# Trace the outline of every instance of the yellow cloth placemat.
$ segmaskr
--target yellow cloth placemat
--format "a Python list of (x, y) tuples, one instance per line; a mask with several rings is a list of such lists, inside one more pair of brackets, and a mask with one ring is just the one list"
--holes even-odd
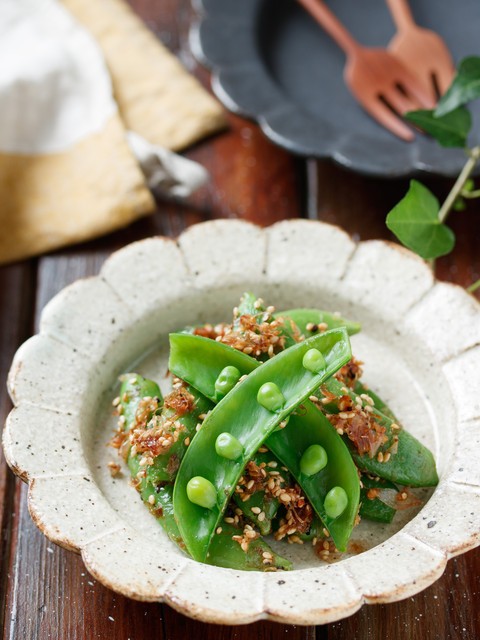
[(0, 264), (50, 251), (65, 245), (87, 240), (124, 226), (140, 216), (154, 210), (154, 200), (145, 183), (144, 177), (126, 142), (123, 125), (118, 115), (114, 115), (100, 133), (84, 139), (66, 152), (33, 156), (0, 153), (0, 260)]
[(63, 4), (94, 36), (102, 49), (112, 79), (114, 94), (126, 127), (136, 132), (152, 143), (174, 150), (181, 150), (202, 138), (226, 126), (224, 111), (220, 105), (161, 43), (144, 25), (123, 0), (62, 0)]
[[(90, 239), (117, 229), (154, 210), (155, 204), (139, 165), (126, 138), (126, 130), (131, 130), (152, 144), (172, 150), (179, 150), (224, 127), (226, 122), (222, 107), (158, 40), (122, 0), (42, 0), (43, 4), (24, 7), (24, 15), (14, 26), (21, 29), (22, 22), (47, 9), (62, 24), (72, 16), (71, 37), (76, 38), (75, 27), (86, 29), (95, 39), (104, 58), (113, 87), (113, 92), (119, 111), (106, 119), (104, 126), (58, 152), (40, 152), (33, 146), (32, 151), (0, 150), (0, 264), (36, 255), (67, 245)], [(46, 122), (51, 121), (53, 128), (61, 113), (61, 99), (69, 100), (68, 91), (62, 92), (69, 79), (66, 75), (56, 86), (53, 82), (45, 95), (49, 101), (59, 87), (59, 100), (54, 109), (46, 114)], [(13, 79), (12, 91), (17, 91), (16, 82), (34, 82), (28, 73), (24, 78)], [(46, 76), (38, 72), (38, 85), (41, 90)], [(19, 117), (15, 122), (22, 133), (21, 106), (19, 104)], [(41, 66), (45, 75), (48, 63), (42, 59)], [(33, 60), (22, 68), (32, 68)], [(24, 60), (28, 61), (28, 51), (24, 51)]]

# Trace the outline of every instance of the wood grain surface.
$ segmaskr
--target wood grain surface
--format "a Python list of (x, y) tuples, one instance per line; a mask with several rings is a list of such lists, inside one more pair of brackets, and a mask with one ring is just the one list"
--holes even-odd
[[(241, 627), (215, 626), (192, 621), (165, 605), (137, 603), (107, 590), (87, 573), (79, 556), (53, 545), (38, 531), (28, 515), (26, 486), (13, 477), (0, 453), (0, 626), (5, 640), (117, 640), (224, 640), (271, 639), (302, 640), (399, 640), (479, 640), (480, 634), (480, 548), (450, 561), (443, 577), (423, 593), (398, 603), (363, 607), (358, 613), (342, 621), (316, 628), (281, 625), (263, 622)], [(30, 261), (0, 269), (0, 420), (2, 424), (11, 406), (4, 385), (13, 354), (20, 343), (36, 330), (42, 308), (60, 289), (80, 277), (96, 274), (109, 253), (131, 241), (157, 234), (174, 236), (190, 225), (209, 218), (241, 218), (266, 225), (285, 218), (309, 215), (342, 226), (357, 239), (391, 238), (384, 224), (385, 214), (406, 190), (407, 182), (377, 180), (354, 175), (330, 163), (299, 160), (271, 144), (251, 122), (230, 115), (230, 130), (203, 142), (186, 154), (204, 165), (211, 172), (211, 182), (184, 203), (158, 201), (157, 213), (116, 234)], [(151, 28), (207, 86), (207, 73), (195, 65), (188, 48), (186, 35), (192, 12), (187, 0), (132, 0), (131, 4)], [(437, 276), (466, 286), (480, 277), (479, 207), (472, 206), (451, 218), (458, 239), (454, 254), (437, 262)], [(449, 186), (443, 181), (428, 181), (439, 197)]]

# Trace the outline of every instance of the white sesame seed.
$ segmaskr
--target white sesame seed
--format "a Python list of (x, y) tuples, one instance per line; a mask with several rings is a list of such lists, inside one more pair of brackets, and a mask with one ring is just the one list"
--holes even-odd
[(216, 533), (217, 534), (221, 534), (223, 530), (221, 526), (219, 526), (218, 528), (217, 526)]
[(261, 509), (258, 507), (252, 507), (251, 509), (252, 513), (253, 513), (257, 515), (261, 512)]
[(150, 505), (153, 505), (155, 502), (155, 497), (153, 494), (149, 496), (148, 501)]

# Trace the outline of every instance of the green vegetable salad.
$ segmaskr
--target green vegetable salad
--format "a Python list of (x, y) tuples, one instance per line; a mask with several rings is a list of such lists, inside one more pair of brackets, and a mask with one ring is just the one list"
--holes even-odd
[[(134, 483), (144, 502), (172, 540), (197, 561), (235, 569), (272, 571), (292, 569), (292, 564), (269, 547), (268, 537), (294, 544), (313, 544), (321, 560), (346, 550), (353, 530), (362, 517), (388, 524), (395, 515), (397, 504), (409, 498), (408, 487), (431, 487), (439, 482), (432, 453), (404, 430), (387, 405), (361, 382), (362, 366), (352, 355), (349, 336), (361, 330), (359, 325), (323, 311), (303, 308), (278, 312), (248, 292), (234, 310), (232, 323), (193, 327), (170, 335), (169, 371), (172, 377), (172, 391), (163, 398), (158, 385), (134, 372), (123, 375), (119, 396), (113, 402), (119, 416), (118, 429), (111, 442), (127, 463)], [(386, 490), (397, 492), (396, 502), (381, 500)]]

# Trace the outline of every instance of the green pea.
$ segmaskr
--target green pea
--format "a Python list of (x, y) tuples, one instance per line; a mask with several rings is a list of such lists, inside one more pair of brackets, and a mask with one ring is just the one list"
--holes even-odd
[(324, 501), (324, 506), (327, 516), (334, 518), (338, 518), (345, 510), (348, 504), (348, 498), (345, 490), (339, 486), (334, 486), (327, 494)]
[(304, 355), (302, 362), (304, 368), (313, 373), (319, 373), (326, 368), (326, 363), (325, 359), (323, 355), (318, 349), (312, 348), (307, 351)]
[(215, 450), (218, 455), (231, 460), (238, 459), (243, 453), (243, 445), (233, 435), (227, 432), (222, 432), (217, 438), (215, 444)]
[(285, 398), (277, 385), (272, 382), (267, 382), (260, 387), (257, 394), (257, 399), (258, 403), (268, 410), (273, 412), (280, 410), (285, 403)]
[(220, 373), (217, 378), (215, 382), (215, 391), (218, 397), (224, 397), (228, 392), (232, 390), (237, 383), (241, 375), (240, 371), (236, 367), (232, 366), (226, 366)]
[(187, 484), (186, 488), (188, 499), (193, 503), (206, 508), (211, 509), (214, 507), (217, 501), (217, 492), (213, 484), (205, 478), (201, 476), (192, 477)]
[(303, 454), (300, 461), (300, 469), (303, 474), (307, 476), (311, 476), (317, 473), (327, 466), (328, 458), (326, 451), (321, 445), (313, 444), (306, 449)]

